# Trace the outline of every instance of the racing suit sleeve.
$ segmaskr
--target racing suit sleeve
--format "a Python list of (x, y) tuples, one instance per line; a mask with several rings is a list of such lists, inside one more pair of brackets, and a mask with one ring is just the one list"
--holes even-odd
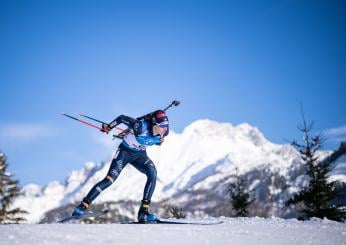
[(120, 115), (109, 124), (110, 128), (112, 129), (117, 125), (122, 123), (126, 125), (132, 129), (133, 129), (135, 135), (137, 136), (141, 134), (143, 130), (142, 131), (143, 125), (142, 127), (142, 122), (133, 118), (124, 115)]

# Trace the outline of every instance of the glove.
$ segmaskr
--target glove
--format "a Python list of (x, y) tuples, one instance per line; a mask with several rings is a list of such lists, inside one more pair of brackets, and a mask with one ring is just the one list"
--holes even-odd
[(111, 130), (110, 125), (105, 123), (102, 124), (102, 129), (99, 131), (107, 133), (108, 134)]

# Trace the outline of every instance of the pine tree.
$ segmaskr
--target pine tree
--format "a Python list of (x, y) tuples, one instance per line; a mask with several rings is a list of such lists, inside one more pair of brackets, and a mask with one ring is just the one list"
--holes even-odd
[(179, 219), (183, 219), (187, 217), (186, 216), (182, 210), (181, 208), (174, 206), (170, 206), (169, 208), (169, 212), (172, 214), (173, 218)]
[(18, 223), (26, 220), (19, 215), (27, 212), (20, 209), (21, 208), (10, 209), (12, 204), (16, 197), (20, 196), (20, 190), (19, 181), (12, 179), (13, 175), (7, 172), (6, 170), (8, 166), (5, 155), (0, 151), (0, 224), (14, 223)]
[(236, 169), (236, 174), (232, 176), (235, 180), (235, 181), (228, 184), (228, 189), (227, 187), (230, 196), (230, 200), (232, 208), (235, 212), (235, 216), (238, 217), (244, 217), (248, 216), (248, 209), (254, 200), (250, 200), (250, 193), (248, 190), (248, 184), (245, 178), (238, 175), (238, 169)]
[(285, 203), (286, 208), (292, 205), (297, 205), (300, 214), (299, 219), (307, 219), (313, 217), (323, 218), (325, 217), (332, 220), (341, 221), (345, 218), (346, 213), (342, 206), (334, 203), (338, 194), (337, 187), (339, 181), (327, 181), (331, 170), (332, 161), (319, 161), (318, 152), (321, 148), (323, 140), (323, 136), (321, 134), (316, 136), (311, 136), (310, 132), (313, 126), (313, 121), (308, 125), (305, 120), (303, 112), (303, 124), (297, 127), (303, 134), (303, 143), (298, 143), (295, 139), (291, 144), (299, 151), (302, 160), (306, 166), (306, 173), (309, 178), (309, 184)]

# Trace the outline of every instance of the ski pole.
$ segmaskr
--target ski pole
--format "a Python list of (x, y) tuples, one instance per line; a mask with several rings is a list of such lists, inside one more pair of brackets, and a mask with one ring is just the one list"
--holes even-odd
[(88, 116), (83, 114), (80, 114), (80, 116), (87, 118), (100, 123), (103, 124), (107, 124), (104, 122), (99, 120)]
[[(67, 117), (82, 123), (88, 126), (94, 127), (95, 128), (101, 131), (102, 129), (103, 131), (103, 129), (95, 125), (90, 123), (77, 118), (64, 113), (61, 113), (61, 115), (63, 115)], [(113, 135), (113, 139), (117, 138), (122, 139), (122, 138), (117, 135)]]
[(66, 114), (65, 113), (61, 113), (61, 115), (63, 115), (77, 121), (89, 126), (93, 127), (97, 129), (101, 130), (103, 129), (95, 125), (90, 123), (77, 118)]
[[(99, 120), (83, 114), (80, 114), (80, 116), (87, 118), (92, 120), (103, 124), (108, 124), (104, 122)], [(127, 129), (123, 129), (115, 126), (114, 128), (118, 129), (119, 130), (124, 131)]]

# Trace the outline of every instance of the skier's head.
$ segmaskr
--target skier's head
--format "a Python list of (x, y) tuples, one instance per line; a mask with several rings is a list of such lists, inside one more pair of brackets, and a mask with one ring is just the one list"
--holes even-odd
[(169, 131), (169, 123), (167, 115), (164, 111), (160, 110), (158, 110), (154, 112), (152, 120), (153, 130), (153, 135), (157, 135), (158, 134), (162, 136), (160, 137), (164, 137), (168, 135)]

